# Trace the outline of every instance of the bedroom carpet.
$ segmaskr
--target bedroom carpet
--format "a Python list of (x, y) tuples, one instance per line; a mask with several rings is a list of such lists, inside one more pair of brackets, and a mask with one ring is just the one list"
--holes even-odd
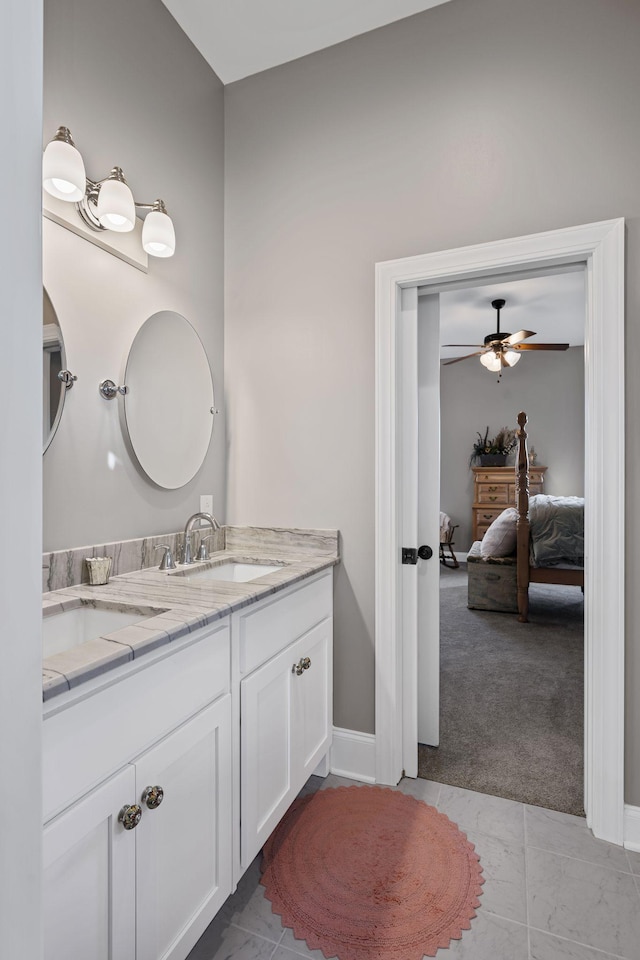
[(583, 597), (578, 587), (530, 585), (530, 624), (519, 624), (515, 615), (469, 610), (466, 605), (466, 575), (464, 567), (459, 571), (442, 571), (441, 608), (441, 742), (438, 748), (419, 745), (419, 777), (577, 815), (583, 816)]

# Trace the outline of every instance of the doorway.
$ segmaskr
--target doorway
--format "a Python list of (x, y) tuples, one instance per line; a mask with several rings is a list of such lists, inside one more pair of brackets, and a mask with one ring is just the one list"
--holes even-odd
[(585, 549), (587, 568), (585, 587), (586, 666), (585, 805), (588, 823), (596, 836), (619, 844), (623, 842), (624, 702), (624, 547), (621, 536), (624, 526), (624, 354), (619, 345), (624, 342), (624, 221), (615, 220), (378, 264), (376, 272), (376, 775), (378, 782), (397, 783), (403, 772), (413, 777), (417, 772), (417, 695), (416, 646), (417, 639), (416, 568), (401, 567), (401, 546), (412, 527), (417, 541), (417, 514), (411, 485), (407, 483), (408, 464), (416, 463), (415, 432), (402, 420), (403, 395), (412, 388), (406, 382), (407, 349), (412, 341), (407, 334), (417, 322), (417, 287), (582, 262), (588, 271), (585, 349), (586, 435), (585, 496), (588, 507)]
[[(425, 300), (438, 299), (440, 344), (440, 519), (455, 525), (455, 550), (461, 566), (439, 566), (440, 627), (427, 628), (427, 640), (439, 633), (440, 673), (439, 738), (421, 727), (423, 684), (418, 684), (418, 775), (426, 779), (584, 817), (583, 780), (584, 661), (583, 595), (579, 587), (531, 584), (529, 624), (524, 628), (517, 620), (515, 558), (507, 555), (515, 550), (515, 434), (518, 411), (527, 411), (530, 456), (533, 460), (530, 494), (584, 498), (584, 357), (585, 269), (573, 266), (520, 278), (489, 277), (434, 294), (428, 285), (418, 302), (419, 387), (424, 360), (433, 375), (430, 351), (421, 347)], [(479, 343), (498, 326), (492, 302), (502, 298), (502, 330), (528, 332), (527, 343), (560, 345), (565, 340), (568, 349), (530, 352), (517, 356), (517, 368), (504, 367), (501, 375), (480, 363)], [(493, 438), (505, 429), (506, 465), (480, 466), (472, 448), (479, 436)], [(505, 543), (495, 542), (490, 561), (478, 557), (482, 535), (492, 522), (506, 533)], [(435, 507), (419, 482), (419, 517)], [(580, 511), (581, 501), (562, 500), (565, 511)], [(419, 463), (428, 462), (433, 450), (420, 451)], [(555, 508), (559, 501), (538, 501), (537, 507)], [(422, 615), (417, 636), (420, 659)], [(488, 532), (486, 544), (497, 536)], [(474, 547), (468, 565), (465, 555)]]

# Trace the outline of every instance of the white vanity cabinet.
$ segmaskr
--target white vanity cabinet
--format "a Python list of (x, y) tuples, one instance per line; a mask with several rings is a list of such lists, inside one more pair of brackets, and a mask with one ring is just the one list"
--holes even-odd
[[(229, 616), (87, 682), (45, 703), (43, 731), (44, 871), (44, 960), (184, 960), (298, 793), (330, 748), (332, 733), (332, 568), (246, 605)], [(126, 807), (137, 822), (127, 830), (120, 816)]]
[[(63, 769), (79, 768), (69, 780), (70, 789), (102, 769), (106, 773), (117, 748), (126, 764), (44, 825), (44, 874), (45, 960), (183, 960), (232, 890), (232, 759), (229, 628), (227, 620), (194, 642), (179, 645), (172, 651), (45, 720), (45, 808), (62, 800), (58, 778), (46, 777), (47, 765), (57, 761)], [(118, 815), (126, 806), (141, 814), (138, 824), (126, 830)], [(219, 694), (213, 703), (202, 705), (213, 694)], [(168, 721), (175, 728), (164, 736)]]
[(241, 721), (240, 758), (241, 834), (240, 838), (241, 872), (247, 868), (319, 762), (326, 754), (332, 742), (332, 576), (330, 572), (280, 597), (276, 597), (235, 614), (232, 627), (239, 639), (240, 673), (240, 715)]

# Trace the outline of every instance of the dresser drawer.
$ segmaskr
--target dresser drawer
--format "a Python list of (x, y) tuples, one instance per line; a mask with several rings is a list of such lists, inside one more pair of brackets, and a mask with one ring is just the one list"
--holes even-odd
[(477, 502), (482, 503), (502, 503), (507, 502), (508, 498), (509, 484), (484, 483), (478, 485), (477, 492)]
[(477, 509), (475, 514), (476, 524), (479, 533), (481, 527), (487, 528), (503, 511), (503, 507), (500, 506), (496, 508)]
[(490, 468), (485, 472), (474, 467), (475, 484), (482, 484), (491, 483), (491, 484), (507, 482), (509, 477), (513, 475), (514, 467), (504, 468)]
[[(534, 483), (530, 481), (529, 490), (529, 496), (531, 497), (535, 495), (543, 493), (543, 482), (538, 482)], [(516, 506), (516, 489), (515, 484), (509, 484), (508, 497), (507, 497), (509, 505)]]

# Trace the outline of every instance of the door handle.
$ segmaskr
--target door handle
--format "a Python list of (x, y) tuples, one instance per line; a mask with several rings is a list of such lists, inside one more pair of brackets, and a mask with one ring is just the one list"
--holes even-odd
[(421, 545), (418, 550), (418, 555), (420, 559), (427, 560), (433, 556), (433, 552), (432, 548), (428, 545)]

